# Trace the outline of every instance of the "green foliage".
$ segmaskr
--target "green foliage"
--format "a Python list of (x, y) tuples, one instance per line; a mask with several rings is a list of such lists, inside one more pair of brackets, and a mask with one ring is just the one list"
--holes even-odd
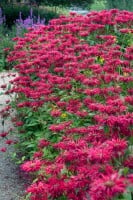
[(118, 197), (114, 198), (114, 200), (132, 200), (133, 198), (133, 187), (131, 186), (129, 186), (124, 193), (124, 194), (119, 195)]
[(116, 8), (122, 10), (126, 10), (133, 11), (133, 0), (106, 0), (106, 7), (109, 9)]
[(91, 5), (91, 10), (95, 10), (99, 11), (105, 9), (111, 9), (116, 8), (122, 10), (126, 10), (133, 11), (133, 0), (94, 0), (94, 1)]
[(14, 41), (13, 43), (12, 38), (16, 36), (16, 31), (15, 27), (12, 27), (12, 29), (10, 29), (10, 32), (8, 28), (2, 25), (0, 25), (0, 71), (2, 71), (4, 69), (10, 69), (12, 67), (10, 62), (10, 66), (8, 62), (7, 64), (6, 58), (7, 54), (4, 50), (6, 48), (10, 48), (12, 51), (14, 43)]
[(93, 0), (66, 0), (68, 1), (64, 0), (57, 0), (59, 1), (55, 0), (43, 0), (41, 1), (45, 4), (43, 5), (58, 6), (64, 6), (68, 7), (75, 6), (84, 7), (88, 6), (88, 5), (93, 3), (95, 1)]
[(93, 4), (92, 2), (90, 9), (93, 10), (99, 11), (105, 9), (106, 3), (105, 5), (106, 1), (107, 0), (102, 0), (98, 1), (100, 0), (95, 0)]

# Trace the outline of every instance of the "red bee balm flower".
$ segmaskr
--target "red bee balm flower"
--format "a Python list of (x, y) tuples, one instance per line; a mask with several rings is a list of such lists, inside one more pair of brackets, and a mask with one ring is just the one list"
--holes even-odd
[(116, 173), (106, 176), (104, 176), (101, 178), (95, 180), (91, 185), (90, 191), (90, 195), (92, 200), (108, 200), (106, 199), (110, 200), (117, 195), (124, 192), (126, 187), (125, 181), (126, 183), (126, 181), (127, 180), (121, 177)]
[(37, 171), (41, 168), (42, 164), (42, 162), (40, 160), (36, 159), (37, 160), (28, 161), (21, 165), (21, 169), (27, 172), (33, 172)]
[(5, 137), (9, 134), (6, 132), (2, 132), (1, 134), (0, 132), (0, 136), (4, 138)]
[(48, 140), (42, 139), (40, 140), (39, 141), (38, 147), (41, 148), (43, 148), (49, 145), (51, 143), (47, 141)]
[(5, 147), (1, 148), (0, 149), (1, 152), (6, 152), (7, 150), (7, 148)]

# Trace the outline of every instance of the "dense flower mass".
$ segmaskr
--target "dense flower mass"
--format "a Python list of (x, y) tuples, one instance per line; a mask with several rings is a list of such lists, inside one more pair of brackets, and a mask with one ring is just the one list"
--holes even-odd
[[(53, 200), (57, 199), (68, 200), (102, 200), (123, 199), (125, 194), (132, 183), (132, 166), (133, 124), (133, 52), (133, 12), (121, 11), (114, 9), (109, 11), (105, 10), (98, 12), (91, 12), (84, 16), (79, 15), (72, 13), (68, 17), (62, 16), (58, 19), (52, 20), (48, 26), (42, 26), (36, 30), (31, 30), (25, 34), (25, 38), (14, 38), (17, 42), (13, 52), (8, 57), (9, 62), (15, 62), (15, 67), (19, 75), (11, 82), (12, 86), (8, 93), (16, 93), (17, 97), (15, 102), (18, 111), (18, 115), (15, 123), (20, 133), (20, 147), (29, 153), (30, 161), (26, 161), (22, 166), (22, 169), (28, 172), (34, 172), (37, 178), (32, 185), (28, 187), (27, 191), (30, 195), (30, 200)], [(1, 132), (1, 138), (7, 135)]]

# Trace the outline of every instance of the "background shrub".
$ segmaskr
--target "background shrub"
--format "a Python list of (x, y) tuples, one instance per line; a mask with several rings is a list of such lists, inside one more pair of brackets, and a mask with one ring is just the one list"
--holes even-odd
[[(3, 6), (2, 11), (3, 9), (3, 12), (6, 17), (6, 24), (9, 28), (10, 27), (15, 24), (16, 19), (20, 18), (19, 17), (19, 13), (22, 12), (22, 18), (25, 19), (29, 16), (30, 12), (30, 7), (28, 6), (22, 6), (10, 5), (6, 5), (8, 6)], [(37, 8), (33, 8), (33, 15), (37, 18), (39, 14), (41, 18), (42, 19), (46, 18), (46, 22), (47, 24), (50, 19), (51, 19), (59, 17), (58, 16), (58, 14), (53, 11), (50, 11), (46, 9)]]

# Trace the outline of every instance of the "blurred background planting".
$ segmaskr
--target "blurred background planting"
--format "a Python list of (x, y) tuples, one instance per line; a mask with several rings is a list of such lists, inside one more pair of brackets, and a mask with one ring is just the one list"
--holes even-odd
[(105, 9), (112, 9), (116, 8), (122, 10), (124, 10), (133, 11), (133, 0), (94, 0), (94, 1), (91, 5), (91, 10), (97, 10), (97, 11)]

